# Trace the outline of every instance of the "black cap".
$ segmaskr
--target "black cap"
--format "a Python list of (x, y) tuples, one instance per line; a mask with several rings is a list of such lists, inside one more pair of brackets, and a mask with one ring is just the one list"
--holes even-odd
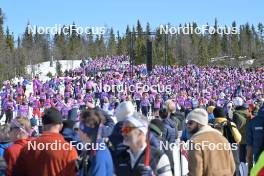
[(222, 117), (226, 117), (225, 113), (223, 108), (219, 107), (215, 107), (217, 108), (214, 108), (213, 113), (215, 118)]
[(44, 125), (53, 124), (61, 124), (62, 122), (62, 116), (61, 114), (56, 108), (52, 107), (47, 109), (44, 112), (43, 119), (43, 123)]

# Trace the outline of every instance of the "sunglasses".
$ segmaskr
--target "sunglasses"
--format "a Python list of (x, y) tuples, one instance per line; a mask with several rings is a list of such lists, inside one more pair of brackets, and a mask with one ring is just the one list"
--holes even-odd
[(140, 126), (138, 127), (122, 127), (121, 131), (123, 134), (127, 134), (134, 130), (134, 129), (139, 128), (144, 126)]

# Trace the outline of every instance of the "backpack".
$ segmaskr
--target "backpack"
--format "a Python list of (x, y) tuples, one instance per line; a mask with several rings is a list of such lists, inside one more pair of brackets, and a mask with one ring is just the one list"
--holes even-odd
[(230, 120), (227, 120), (226, 123), (223, 124), (223, 136), (227, 138), (228, 142), (232, 144), (235, 143), (237, 143), (234, 137), (234, 133), (232, 128), (235, 127), (236, 129), (236, 126), (232, 125)]

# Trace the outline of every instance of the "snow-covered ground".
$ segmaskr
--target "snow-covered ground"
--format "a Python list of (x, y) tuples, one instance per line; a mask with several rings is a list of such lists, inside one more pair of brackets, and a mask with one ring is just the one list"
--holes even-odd
[[(56, 73), (56, 63), (54, 60), (52, 68), (51, 66), (50, 68), (50, 62), (48, 61), (49, 62), (44, 62), (37, 64), (32, 67), (29, 64), (26, 68), (27, 73), (31, 75), (33, 75), (32, 69), (34, 66), (35, 70), (35, 74), (38, 74), (41, 80), (45, 81), (50, 78), (47, 75), (49, 72), (53, 74), (51, 75), (55, 75)], [(59, 63), (60, 61), (62, 68), (60, 69), (64, 72), (67, 69), (74, 69), (78, 67), (80, 67), (81, 60), (59, 60)]]

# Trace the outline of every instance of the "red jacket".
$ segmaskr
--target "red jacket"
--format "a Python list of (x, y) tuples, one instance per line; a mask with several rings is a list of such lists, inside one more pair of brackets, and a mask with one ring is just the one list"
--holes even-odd
[(76, 161), (78, 157), (76, 149), (67, 142), (65, 141), (63, 136), (57, 133), (44, 132), (40, 137), (28, 143), (27, 147), (24, 147), (19, 158), (18, 159), (13, 171), (13, 175), (26, 176), (72, 176), (76, 175)]
[(17, 158), (18, 158), (22, 148), (30, 141), (33, 139), (31, 138), (27, 138), (29, 139), (23, 139), (17, 140), (14, 144), (9, 147), (5, 149), (4, 156), (5, 162), (6, 160), (7, 167), (6, 172), (6, 176), (10, 176), (12, 175), (12, 171), (15, 164), (16, 164)]

